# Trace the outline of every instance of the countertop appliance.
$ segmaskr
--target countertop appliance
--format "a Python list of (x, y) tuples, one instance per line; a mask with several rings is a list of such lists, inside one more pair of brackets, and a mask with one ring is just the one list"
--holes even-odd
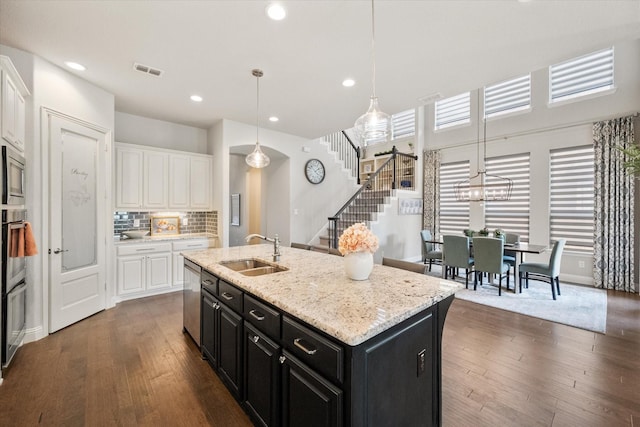
[(1, 350), (2, 356), (2, 366), (7, 367), (24, 337), (26, 329), (26, 284), (25, 280), (26, 270), (26, 259), (23, 254), (18, 254), (18, 242), (24, 240), (24, 234), (26, 215), (26, 210), (2, 210), (2, 272), (1, 287), (2, 309), (2, 346)]
[(201, 331), (200, 319), (201, 315), (201, 267), (185, 258), (184, 262), (183, 293), (183, 331), (187, 331), (197, 345), (200, 347)]

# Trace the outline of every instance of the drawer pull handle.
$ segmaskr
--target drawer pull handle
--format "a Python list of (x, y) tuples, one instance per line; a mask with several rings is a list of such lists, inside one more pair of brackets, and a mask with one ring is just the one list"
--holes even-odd
[(202, 245), (196, 244), (190, 244), (192, 245), (187, 245), (187, 247), (199, 247)]
[(255, 343), (258, 343), (259, 339), (259, 336), (256, 335), (252, 337), (252, 341)]
[(207, 285), (213, 285), (213, 282), (210, 280), (204, 280), (203, 283)]
[(255, 318), (256, 320), (261, 321), (265, 319), (265, 316), (263, 315), (259, 312), (254, 309), (252, 310), (250, 310), (249, 314)]
[(135, 250), (138, 252), (151, 251), (157, 250), (156, 249), (156, 248), (140, 248)]
[(229, 301), (233, 299), (234, 299), (233, 295), (232, 295), (227, 292), (224, 292), (220, 295), (224, 298)]
[(315, 354), (317, 351), (317, 349), (310, 349), (306, 347), (303, 343), (306, 342), (301, 338), (295, 338), (293, 342), (296, 347), (297, 347), (306, 353), (306, 354), (311, 355)]

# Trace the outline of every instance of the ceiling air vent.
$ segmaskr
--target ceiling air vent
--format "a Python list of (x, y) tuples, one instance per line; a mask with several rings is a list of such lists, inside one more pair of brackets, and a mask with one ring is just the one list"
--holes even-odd
[(138, 63), (134, 63), (133, 66), (134, 70), (147, 74), (158, 77), (160, 77), (164, 72), (165, 71)]

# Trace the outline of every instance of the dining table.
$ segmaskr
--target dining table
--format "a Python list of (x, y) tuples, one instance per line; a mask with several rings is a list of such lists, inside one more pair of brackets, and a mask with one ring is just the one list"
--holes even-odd
[[(504, 251), (516, 252), (515, 261), (515, 274), (514, 281), (518, 280), (519, 266), (524, 260), (525, 254), (540, 254), (549, 248), (547, 245), (532, 244), (524, 242), (520, 242), (516, 243), (504, 243)], [(442, 238), (429, 240), (428, 243), (439, 245), (443, 245)], [(442, 268), (442, 276), (444, 277), (445, 268)], [(515, 282), (514, 286), (517, 290), (517, 282)], [(470, 237), (470, 244), (472, 248), (472, 240)]]

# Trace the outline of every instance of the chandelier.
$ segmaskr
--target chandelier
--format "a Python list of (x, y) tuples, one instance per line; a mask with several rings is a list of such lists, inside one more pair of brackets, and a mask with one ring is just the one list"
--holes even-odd
[(486, 164), (486, 117), (482, 120), (484, 129), (483, 136), (483, 169), (480, 168), (480, 137), (479, 133), (480, 121), (480, 91), (478, 88), (478, 130), (477, 153), (477, 174), (468, 179), (460, 181), (454, 184), (454, 192), (457, 201), (472, 201), (476, 202), (489, 201), (503, 201), (510, 200), (512, 192), (513, 182), (511, 179), (495, 175), (488, 174), (484, 168)]
[(259, 78), (263, 76), (262, 70), (258, 69), (252, 69), (252, 75), (256, 77), (257, 86), (256, 129), (256, 144), (253, 152), (246, 156), (245, 160), (248, 165), (254, 168), (261, 168), (265, 167), (269, 165), (270, 161), (269, 157), (261, 150), (258, 137), (259, 135)]

